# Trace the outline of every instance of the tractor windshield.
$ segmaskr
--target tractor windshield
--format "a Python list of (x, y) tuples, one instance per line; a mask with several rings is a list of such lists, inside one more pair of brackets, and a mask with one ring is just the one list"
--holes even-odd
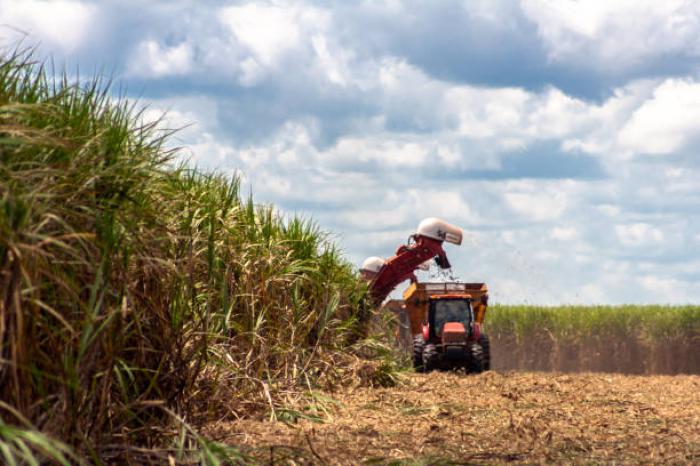
[(469, 325), (472, 320), (472, 309), (469, 301), (465, 299), (440, 299), (433, 302), (434, 309), (433, 326), (436, 335), (441, 335), (445, 323), (452, 322), (461, 322), (467, 331), (469, 329)]

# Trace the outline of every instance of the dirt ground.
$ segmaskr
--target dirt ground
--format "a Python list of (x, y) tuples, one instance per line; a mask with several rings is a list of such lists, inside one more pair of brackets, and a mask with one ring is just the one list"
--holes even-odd
[(504, 464), (700, 464), (700, 376), (636, 376), (609, 374), (501, 373), (492, 371), (476, 376), (467, 376), (451, 373), (407, 374), (401, 386), (390, 388), (355, 388), (327, 395), (336, 400), (326, 421), (299, 419), (294, 423), (245, 421), (210, 424), (206, 430), (207, 435), (226, 444), (243, 446), (263, 464)]

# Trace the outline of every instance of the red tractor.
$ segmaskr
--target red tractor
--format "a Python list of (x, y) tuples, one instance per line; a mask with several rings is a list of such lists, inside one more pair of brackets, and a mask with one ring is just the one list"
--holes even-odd
[(438, 369), (461, 369), (468, 373), (477, 373), (490, 369), (490, 347), (488, 337), (480, 329), (485, 315), (488, 299), (487, 289), (484, 283), (414, 283), (404, 293), (405, 308), (413, 331), (413, 365), (418, 372), (427, 372)]

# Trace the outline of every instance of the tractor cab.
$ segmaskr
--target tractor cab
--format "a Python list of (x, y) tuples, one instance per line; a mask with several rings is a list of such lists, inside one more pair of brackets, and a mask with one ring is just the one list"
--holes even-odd
[(444, 341), (444, 336), (449, 335), (450, 340), (455, 341), (458, 336), (462, 342), (466, 343), (467, 337), (473, 333), (474, 312), (471, 304), (472, 300), (471, 295), (438, 295), (430, 297), (427, 319), (428, 334), (426, 340), (429, 341)]

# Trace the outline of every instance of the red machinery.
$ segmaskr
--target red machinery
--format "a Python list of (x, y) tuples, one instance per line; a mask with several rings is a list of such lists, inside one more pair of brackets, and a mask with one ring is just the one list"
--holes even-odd
[(427, 218), (420, 223), (416, 233), (411, 236), (407, 245), (400, 246), (393, 257), (387, 259), (371, 279), (370, 290), (373, 299), (376, 305), (380, 305), (389, 294), (402, 282), (408, 279), (415, 281), (414, 271), (427, 261), (434, 258), (439, 267), (445, 269), (451, 266), (442, 247), (444, 240), (460, 246), (463, 234), (461, 229), (436, 218)]

